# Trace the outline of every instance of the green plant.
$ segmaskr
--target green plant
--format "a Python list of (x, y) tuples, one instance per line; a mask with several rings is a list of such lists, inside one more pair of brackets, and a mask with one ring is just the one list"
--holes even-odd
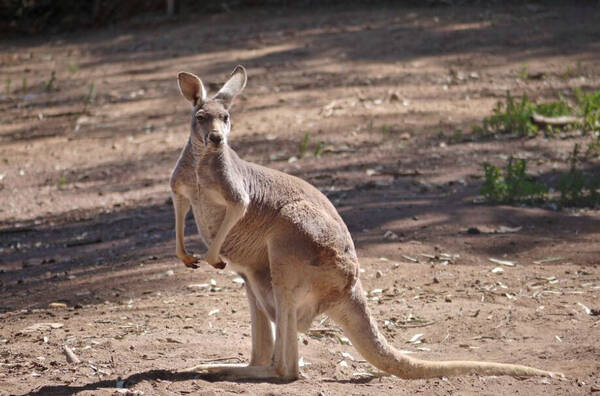
[(519, 72), (519, 77), (523, 80), (524, 80), (528, 79), (529, 75), (528, 71), (527, 66), (526, 64), (522, 64), (520, 69)]
[(57, 184), (57, 188), (60, 190), (62, 190), (65, 186), (67, 184), (67, 180), (65, 176), (61, 176)]
[(573, 114), (576, 110), (567, 102), (565, 98), (560, 95), (558, 101), (536, 104), (534, 108), (535, 112), (541, 115), (549, 117), (557, 117), (569, 115)]
[(25, 76), (22, 81), (22, 91), (24, 94), (27, 90), (27, 79)]
[(321, 141), (320, 142), (319, 141), (315, 150), (314, 155), (316, 157), (321, 157), (321, 156), (323, 152), (324, 143), (325, 142)]
[(459, 143), (463, 141), (464, 139), (463, 133), (462, 129), (455, 129), (450, 139), (452, 143)]
[(586, 153), (586, 156), (594, 157), (600, 155), (600, 132), (595, 132), (593, 136), (592, 137), (592, 142), (588, 145)]
[(79, 66), (76, 64), (69, 64), (67, 68), (69, 72), (74, 73), (75, 73), (79, 70)]
[(578, 88), (574, 92), (574, 100), (572, 104), (560, 95), (557, 101), (541, 103), (536, 103), (523, 94), (520, 100), (513, 98), (508, 91), (505, 101), (499, 101), (496, 105), (491, 116), (484, 118), (482, 125), (473, 127), (473, 131), (482, 134), (489, 133), (494, 134), (498, 133), (505, 134), (513, 133), (519, 136), (536, 136), (540, 130), (539, 126), (534, 123), (532, 117), (534, 113), (547, 117), (575, 116), (583, 118), (580, 123), (570, 123), (563, 125), (547, 125), (544, 130), (549, 134), (571, 127), (580, 127), (584, 132), (595, 131), (600, 131), (600, 90), (593, 92), (585, 92)]
[(520, 136), (534, 136), (538, 134), (539, 130), (538, 126), (534, 124), (531, 118), (535, 110), (535, 103), (528, 99), (527, 95), (523, 95), (520, 101), (514, 99), (507, 90), (506, 102), (498, 102), (493, 110), (493, 115), (489, 117), (484, 118), (483, 123), (483, 131), (494, 133), (516, 133)]
[(51, 72), (51, 76), (50, 79), (46, 82), (44, 87), (46, 92), (48, 92), (52, 91), (55, 87), (56, 76), (56, 72), (54, 70)]
[(584, 68), (581, 60), (577, 60), (576, 66), (568, 66), (563, 73), (562, 76), (565, 79), (574, 78), (579, 76), (583, 76), (587, 73), (586, 72), (585, 68)]
[(577, 102), (579, 110), (579, 113), (583, 119), (582, 125), (583, 131), (600, 131), (600, 90), (593, 92), (587, 92), (577, 88), (574, 92)]
[(94, 82), (91, 82), (89, 88), (88, 87), (88, 92), (84, 99), (84, 106), (83, 110), (84, 114), (87, 110), (87, 107), (91, 104), (95, 96), (95, 86)]
[(310, 137), (309, 132), (305, 132), (304, 138), (303, 139), (299, 145), (299, 156), (302, 157), (305, 155), (308, 150), (309, 145), (309, 141)]
[(549, 189), (542, 184), (531, 180), (526, 174), (527, 163), (525, 159), (515, 159), (511, 156), (508, 161), (504, 172), (499, 168), (488, 163), (483, 164), (485, 176), (485, 180), (480, 192), (487, 199), (492, 202), (501, 203), (526, 202), (543, 200), (546, 196)]
[(389, 129), (388, 125), (384, 124), (383, 124), (381, 128), (381, 131), (384, 136), (388, 134)]
[(589, 175), (576, 168), (581, 159), (579, 145), (575, 144), (572, 152), (569, 157), (570, 168), (568, 172), (561, 176), (558, 185), (558, 190), (560, 193), (559, 203), (563, 206), (592, 206), (600, 203), (600, 177), (597, 175)]

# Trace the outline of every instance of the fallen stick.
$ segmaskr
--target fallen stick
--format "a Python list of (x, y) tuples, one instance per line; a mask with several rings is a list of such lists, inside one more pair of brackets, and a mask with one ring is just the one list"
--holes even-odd
[(432, 322), (428, 322), (420, 324), (396, 324), (395, 327), (402, 328), (417, 328), (426, 327), (432, 325), (436, 323), (436, 321), (430, 321)]
[(534, 123), (538, 124), (556, 126), (562, 126), (584, 122), (582, 117), (570, 116), (550, 117), (544, 116), (533, 112), (532, 119)]
[(202, 363), (208, 363), (225, 361), (234, 360), (240, 362), (244, 361), (239, 357), (235, 356), (231, 357), (227, 357), (219, 358), (212, 359), (202, 360)]
[(307, 333), (340, 333), (343, 331), (342, 330), (337, 328), (312, 328), (308, 330)]

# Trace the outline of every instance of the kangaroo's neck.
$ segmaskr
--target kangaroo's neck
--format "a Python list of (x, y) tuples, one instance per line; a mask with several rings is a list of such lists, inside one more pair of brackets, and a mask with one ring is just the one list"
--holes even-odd
[(234, 172), (240, 174), (246, 174), (247, 163), (241, 159), (233, 149), (226, 144), (217, 147), (211, 146), (207, 146), (199, 147), (195, 146), (193, 141), (190, 141), (191, 150), (194, 166), (197, 170), (205, 168), (208, 168), (219, 173), (226, 172)]

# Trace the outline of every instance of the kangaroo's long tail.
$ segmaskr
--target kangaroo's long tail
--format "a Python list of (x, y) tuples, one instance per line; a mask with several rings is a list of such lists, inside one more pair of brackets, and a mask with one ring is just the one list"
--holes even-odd
[(400, 352), (388, 343), (378, 329), (368, 310), (367, 303), (360, 281), (357, 281), (350, 295), (331, 308), (327, 312), (332, 319), (340, 325), (355, 347), (365, 359), (379, 369), (404, 379), (416, 379), (471, 374), (490, 375), (539, 376), (561, 377), (563, 375), (521, 365), (471, 361), (427, 361), (414, 358)]

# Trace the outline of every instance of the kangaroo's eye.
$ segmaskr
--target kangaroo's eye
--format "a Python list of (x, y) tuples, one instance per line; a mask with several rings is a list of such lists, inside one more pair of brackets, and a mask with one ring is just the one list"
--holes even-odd
[(223, 118), (224, 123), (228, 123), (229, 121), (229, 115), (224, 115)]
[(198, 111), (195, 116), (198, 121), (202, 121), (206, 119), (206, 113), (202, 111)]

